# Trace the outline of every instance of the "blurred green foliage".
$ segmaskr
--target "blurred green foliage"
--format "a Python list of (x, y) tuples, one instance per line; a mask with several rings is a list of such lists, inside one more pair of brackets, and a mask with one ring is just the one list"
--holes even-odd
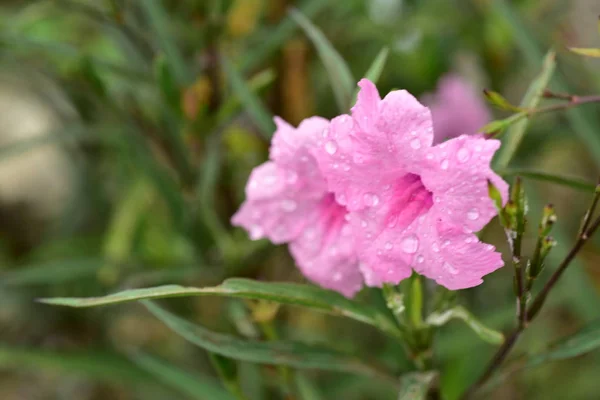
[[(56, 167), (45, 163), (7, 174), (13, 160), (51, 147), (69, 168), (55, 171), (63, 180), (46, 182), (60, 192), (59, 200), (40, 189), (11, 198), (0, 189), (0, 399), (230, 399), (218, 381), (219, 361), (176, 336), (136, 303), (95, 310), (75, 311), (34, 303), (35, 298), (55, 296), (95, 296), (123, 289), (173, 283), (201, 286), (215, 285), (233, 275), (268, 281), (302, 281), (285, 248), (249, 240), (245, 232), (230, 227), (229, 219), (244, 197), (244, 184), (251, 169), (265, 160), (275, 114), (295, 124), (309, 115), (334, 116), (353, 94), (333, 91), (331, 69), (321, 47), (316, 49), (287, 10), (292, 5), (320, 30), (350, 68), (340, 79), (359, 78), (368, 70), (379, 75), (380, 92), (403, 87), (418, 96), (433, 90), (440, 75), (455, 70), (479, 87), (494, 90), (516, 105), (540, 69), (545, 52), (554, 46), (559, 64), (549, 87), (556, 91), (581, 94), (600, 93), (600, 65), (562, 50), (566, 45), (584, 47), (595, 43), (597, 3), (583, 0), (455, 0), (178, 0), (11, 0), (0, 5), (0, 94), (8, 87), (18, 87), (13, 99), (25, 98), (55, 116), (55, 121), (40, 128), (37, 136), (10, 142), (3, 139), (12, 125), (0, 124), (0, 182), (8, 178), (26, 181), (38, 171)], [(271, 327), (257, 329), (256, 303), (207, 297), (169, 301), (169, 308), (215, 331), (250, 338), (268, 337), (269, 329), (286, 339), (325, 344), (377, 361), (398, 375), (412, 370), (399, 345), (365, 325), (290, 307), (272, 310)], [(598, 107), (590, 106), (533, 119), (506, 171), (525, 168), (578, 177), (583, 182), (595, 181), (600, 165), (600, 121)], [(597, 238), (568, 272), (543, 315), (527, 332), (516, 350), (532, 354), (598, 317), (600, 272)], [(515, 374), (490, 399), (592, 399), (599, 393), (600, 355), (596, 353), (546, 364)], [(435, 359), (443, 371), (441, 386), (447, 399), (455, 399), (476, 378), (495, 347), (480, 341), (462, 324), (445, 326), (437, 339)], [(560, 220), (553, 232), (559, 243), (542, 275), (547, 276), (573, 240), (589, 194), (524, 176), (533, 221), (539, 220), (544, 203), (553, 202)], [(394, 399), (397, 392), (393, 384), (343, 373), (306, 371), (293, 377), (304, 399)], [(490, 326), (500, 330), (510, 327), (514, 317), (511, 269), (506, 268), (490, 276), (482, 286), (459, 293), (460, 301)], [(279, 369), (243, 362), (225, 374), (239, 383), (239, 391), (252, 400), (283, 398)], [(366, 289), (359, 298), (386, 312), (379, 293)], [(493, 243), (503, 243), (501, 228), (494, 223), (483, 234)], [(384, 69), (372, 63), (385, 48), (390, 49)], [(535, 232), (523, 241), (526, 248), (535, 246)], [(5, 122), (12, 111), (0, 108)], [(32, 111), (25, 118), (35, 120), (40, 114)]]

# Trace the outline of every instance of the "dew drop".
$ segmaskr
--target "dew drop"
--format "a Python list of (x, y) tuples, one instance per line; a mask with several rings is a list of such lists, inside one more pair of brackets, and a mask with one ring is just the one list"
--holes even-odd
[(433, 243), (432, 248), (433, 251), (437, 253), (438, 252), (440, 251), (439, 247), (437, 243)]
[(349, 213), (344, 216), (345, 221), (349, 222), (351, 218)]
[(342, 273), (340, 272), (336, 272), (333, 276), (333, 280), (337, 282), (341, 281), (343, 277)]
[(327, 138), (329, 135), (329, 128), (325, 128), (322, 132), (322, 136), (323, 138)]
[(447, 240), (443, 242), (442, 247), (446, 247), (451, 244), (450, 243), (450, 242), (451, 241)]
[(344, 205), (346, 204), (346, 196), (343, 194), (341, 194), (336, 197), (336, 198), (339, 204)]
[(391, 217), (390, 215), (387, 225), (390, 229), (391, 228), (395, 227), (397, 224), (398, 216), (396, 215), (392, 215)]
[(419, 139), (417, 138), (412, 140), (411, 140), (410, 144), (411, 148), (415, 149), (415, 150), (420, 148), (421, 147), (421, 143)]
[(469, 151), (465, 148), (461, 148), (457, 153), (457, 158), (459, 162), (463, 163), (468, 161), (470, 157)]
[(467, 213), (467, 217), (468, 219), (473, 221), (478, 219), (479, 217), (479, 212), (477, 208), (471, 208)]
[(480, 145), (476, 145), (474, 149), (476, 152), (480, 152), (482, 150), (482, 146)]
[(412, 131), (409, 133), (413, 136), (416, 136), (417, 134), (417, 132), (413, 130), (414, 131)]
[(362, 220), (361, 223), (361, 227), (366, 228), (367, 226), (367, 222), (366, 220)]
[(389, 242), (386, 242), (384, 246), (385, 250), (389, 251), (393, 248), (393, 244), (392, 243), (388, 241)]
[(293, 212), (297, 207), (297, 203), (293, 200), (289, 199), (285, 199), (284, 201), (283, 199), (280, 205), (283, 210), (287, 212)]
[(286, 179), (287, 183), (292, 184), (296, 183), (298, 179), (298, 174), (294, 171), (288, 171), (287, 174)]
[(333, 141), (327, 141), (325, 145), (325, 149), (328, 154), (333, 155), (336, 153), (337, 149), (337, 144)]
[(430, 160), (434, 158), (434, 155), (432, 153), (428, 153), (426, 156), (427, 159)]
[(262, 237), (264, 233), (263, 229), (258, 225), (253, 225), (250, 227), (250, 231), (249, 233), (252, 240), (254, 240), (258, 239)]
[(424, 262), (424, 256), (422, 255), (418, 255), (416, 258), (417, 263), (419, 263), (419, 264)]
[(489, 243), (486, 247), (486, 250), (490, 251), (494, 250), (494, 246), (490, 244)]
[(443, 263), (443, 268), (451, 274), (454, 275), (458, 274), (459, 271), (450, 264), (446, 262)]
[(351, 169), (350, 165), (349, 165), (345, 163), (342, 164), (342, 169), (345, 171), (349, 171)]
[(465, 243), (472, 243), (473, 241), (472, 237), (468, 236), (470, 237), (465, 238)]
[(402, 249), (405, 253), (412, 254), (416, 252), (418, 250), (419, 242), (418, 238), (414, 235), (409, 235), (403, 239), (401, 243)]
[(447, 170), (449, 165), (449, 164), (448, 160), (443, 160), (440, 165), (442, 170)]
[(333, 169), (337, 169), (339, 168), (339, 164), (337, 163), (333, 163), (332, 165)]
[(277, 181), (277, 176), (275, 175), (266, 175), (268, 176), (264, 177), (263, 181), (265, 184), (270, 186), (271, 185), (275, 184)]
[(379, 203), (379, 198), (376, 194), (370, 193), (365, 193), (363, 197), (364, 203), (368, 206), (369, 206), (373, 207), (378, 205)]

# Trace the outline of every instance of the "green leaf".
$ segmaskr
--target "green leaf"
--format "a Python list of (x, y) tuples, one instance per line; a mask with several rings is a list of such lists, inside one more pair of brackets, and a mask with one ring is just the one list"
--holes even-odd
[(391, 318), (377, 309), (348, 299), (336, 292), (309, 285), (289, 283), (274, 283), (262, 282), (246, 279), (233, 278), (225, 281), (220, 286), (202, 288), (184, 287), (176, 285), (168, 285), (151, 288), (133, 289), (101, 297), (79, 298), (53, 298), (39, 300), (43, 303), (74, 307), (89, 307), (121, 303), (145, 299), (153, 299), (188, 296), (195, 296), (210, 295), (267, 300), (285, 304), (301, 306), (335, 315), (344, 316), (376, 327), (392, 336), (399, 337), (398, 329)]
[(339, 371), (362, 374), (374, 377), (381, 377), (387, 380), (387, 375), (377, 367), (366, 363), (351, 355), (320, 346), (313, 346), (301, 343), (279, 341), (265, 342), (246, 340), (224, 334), (213, 332), (199, 325), (193, 324), (161, 308), (150, 301), (145, 300), (141, 301), (151, 313), (175, 332), (190, 342), (210, 352), (234, 359), (262, 364), (283, 365), (299, 368)]
[[(246, 72), (256, 69), (263, 61), (281, 48), (284, 42), (291, 38), (299, 26), (294, 22), (292, 18), (288, 16), (281, 21), (275, 29), (267, 31), (262, 41), (260, 46), (256, 46), (253, 50), (247, 53), (241, 63), (240, 70)], [(301, 3), (298, 7), (306, 17), (311, 18), (316, 15), (330, 3), (322, 0), (308, 0)]]
[(600, 58), (600, 48), (578, 48), (570, 47), (569, 50), (574, 53), (585, 56), (590, 57), (596, 58)]
[(496, 345), (500, 344), (504, 342), (504, 336), (502, 333), (487, 327), (479, 321), (467, 310), (461, 306), (456, 306), (456, 307), (440, 312), (435, 312), (429, 315), (426, 320), (427, 324), (435, 326), (442, 326), (452, 319), (459, 319), (463, 321), (483, 340), (489, 343)]
[(484, 94), (487, 100), (493, 105), (503, 110), (511, 111), (515, 112), (519, 112), (523, 111), (522, 109), (513, 105), (504, 98), (500, 93), (490, 90), (484, 89)]
[(105, 263), (104, 258), (84, 258), (82, 259), (77, 259), (54, 261), (38, 264), (34, 264), (9, 270), (0, 274), (0, 287), (5, 286), (47, 285), (70, 282), (84, 278), (94, 276)]
[(490, 382), (481, 389), (488, 390), (502, 382), (510, 375), (524, 369), (534, 368), (552, 361), (562, 360), (580, 356), (600, 348), (600, 320), (596, 320), (574, 334), (560, 340), (551, 346), (545, 351), (532, 355), (521, 358), (505, 368), (503, 372), (494, 377)]
[(127, 383), (140, 382), (147, 383), (152, 382), (151, 376), (125, 358), (114, 354), (105, 352), (83, 351), (78, 352), (66, 351), (52, 351), (26, 348), (5, 344), (0, 344), (0, 368), (14, 369), (61, 371), (70, 374), (82, 376), (105, 382), (123, 382)]
[(347, 64), (318, 27), (317, 27), (299, 11), (294, 9), (290, 9), (289, 13), (292, 18), (304, 31), (316, 48), (319, 55), (327, 71), (339, 110), (343, 113), (347, 112), (350, 105), (353, 88), (356, 83)]
[(433, 371), (427, 372), (417, 372), (404, 375), (401, 379), (401, 389), (398, 396), (398, 400), (425, 400), (430, 387), (437, 375), (437, 373)]
[(315, 384), (307, 377), (299, 372), (294, 374), (295, 383), (297, 388), (300, 395), (300, 400), (325, 400), (322, 394), (319, 390), (316, 384)]
[[(536, 108), (542, 97), (543, 93), (549, 82), (554, 72), (556, 64), (556, 53), (550, 50), (546, 55), (543, 62), (542, 68), (540, 72), (530, 85), (526, 93), (521, 102), (520, 107), (526, 109), (532, 109)], [(499, 151), (495, 161), (496, 168), (506, 168), (512, 158), (516, 152), (524, 136), (529, 123), (528, 118), (524, 118), (512, 124), (505, 136), (505, 140)]]
[[(364, 78), (368, 79), (375, 84), (376, 84), (380, 77), (382, 73), (390, 53), (389, 47), (385, 46), (387, 47), (382, 48), (368, 69), (364, 75)], [(359, 90), (358, 86), (354, 91), (353, 96), (353, 103), (357, 102), (356, 101)]]
[(159, 54), (154, 61), (154, 74), (161, 92), (166, 104), (170, 106), (173, 111), (180, 112), (180, 92), (167, 60), (164, 54)]
[(139, 5), (148, 20), (148, 25), (154, 30), (154, 34), (158, 41), (166, 57), (166, 61), (169, 65), (177, 82), (180, 87), (184, 85), (189, 84), (192, 80), (192, 76), (187, 67), (187, 63), (183, 57), (174, 40), (174, 36), (170, 30), (169, 24), (170, 19), (164, 7), (162, 0), (154, 0), (152, 1), (142, 1)]
[(270, 139), (275, 129), (275, 127), (272, 116), (262, 103), (260, 99), (250, 88), (248, 84), (244, 79), (242, 75), (238, 72), (229, 59), (222, 57), (222, 63), (224, 68), (232, 89), (243, 105), (250, 116), (257, 125), (263, 135), (266, 139)]
[(147, 372), (160, 382), (193, 399), (202, 400), (236, 400), (233, 396), (212, 379), (207, 377), (197, 375), (193, 375), (174, 366), (158, 358), (145, 353), (138, 353), (130, 357), (132, 361), (139, 367)]
[(584, 179), (576, 177), (571, 177), (553, 174), (542, 171), (531, 170), (527, 169), (518, 169), (507, 169), (499, 170), (498, 173), (503, 176), (519, 176), (536, 180), (545, 181), (561, 185), (588, 192), (594, 192), (596, 185)]
[(508, 117), (500, 120), (495, 120), (490, 122), (480, 129), (480, 133), (485, 133), (494, 136), (498, 136), (506, 130), (512, 125), (523, 119), (527, 116), (526, 112), (519, 112)]

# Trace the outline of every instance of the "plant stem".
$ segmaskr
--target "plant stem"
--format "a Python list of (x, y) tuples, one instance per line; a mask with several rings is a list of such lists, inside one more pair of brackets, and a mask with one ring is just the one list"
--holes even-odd
[(576, 256), (588, 240), (600, 227), (600, 216), (595, 219), (592, 223), (586, 222), (591, 220), (593, 212), (598, 203), (600, 195), (600, 183), (597, 187), (593, 201), (584, 218), (584, 226), (587, 228), (579, 234), (576, 242), (532, 303), (528, 310), (526, 310), (526, 317), (523, 323), (519, 323), (517, 327), (507, 336), (507, 339), (497, 351), (480, 378), (470, 387), (467, 390), (462, 397), (464, 399), (471, 398), (479, 388), (483, 386), (498, 368), (501, 366), (516, 343), (521, 334), (527, 326), (527, 323), (532, 321), (536, 316), (545, 303), (547, 296)]
[(566, 110), (580, 105), (592, 103), (600, 103), (600, 95), (580, 96), (573, 95), (569, 97), (569, 101), (564, 103), (555, 104), (547, 106), (529, 110), (524, 111), (525, 116), (530, 116), (538, 114), (556, 111)]

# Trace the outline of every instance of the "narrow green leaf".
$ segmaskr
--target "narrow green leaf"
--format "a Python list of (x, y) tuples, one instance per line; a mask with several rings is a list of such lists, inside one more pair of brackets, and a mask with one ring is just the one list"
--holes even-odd
[(174, 40), (174, 36), (169, 28), (170, 19), (164, 7), (162, 0), (141, 1), (139, 5), (148, 20), (148, 25), (154, 30), (154, 34), (166, 56), (166, 60), (169, 64), (179, 86), (182, 86), (191, 82), (192, 78), (191, 72), (187, 69), (187, 64)]
[(238, 97), (248, 113), (257, 125), (263, 135), (266, 139), (270, 139), (275, 129), (275, 127), (272, 116), (262, 103), (259, 97), (250, 89), (248, 84), (244, 79), (242, 75), (238, 72), (229, 59), (223, 56), (222, 60), (223, 66), (233, 91)]
[(435, 312), (429, 315), (426, 320), (427, 324), (435, 326), (442, 326), (452, 319), (459, 319), (463, 321), (483, 340), (489, 343), (496, 345), (500, 344), (504, 342), (504, 336), (502, 333), (487, 327), (479, 321), (467, 310), (461, 306), (458, 306), (442, 312)]
[[(549, 82), (554, 72), (556, 64), (556, 56), (554, 51), (549, 51), (546, 55), (543, 62), (542, 68), (540, 72), (530, 85), (520, 105), (521, 108), (528, 109), (532, 109), (536, 108), (542, 97), (543, 93)], [(499, 151), (495, 161), (496, 168), (506, 168), (512, 158), (516, 152), (524, 136), (529, 123), (528, 118), (523, 118), (512, 125), (506, 134), (504, 142)]]
[(553, 174), (542, 171), (531, 170), (527, 169), (513, 169), (503, 169), (498, 171), (501, 176), (519, 176), (536, 180), (545, 181), (561, 185), (588, 192), (594, 192), (596, 185), (584, 179), (576, 177), (571, 177)]
[(418, 372), (407, 374), (401, 377), (401, 389), (398, 396), (398, 400), (425, 400), (427, 397), (427, 393), (430, 387), (437, 375), (437, 373), (433, 371), (427, 372)]
[(493, 105), (503, 110), (511, 111), (515, 112), (519, 112), (523, 111), (522, 109), (513, 105), (507, 100), (499, 93), (488, 89), (484, 89), (484, 94), (487, 100)]
[(197, 375), (193, 375), (174, 366), (156, 357), (143, 353), (137, 353), (131, 357), (132, 361), (142, 369), (146, 371), (156, 379), (166, 385), (187, 396), (192, 399), (203, 400), (235, 400), (235, 398), (219, 385), (219, 383), (210, 378)]
[(159, 54), (154, 61), (154, 75), (166, 104), (168, 104), (174, 111), (179, 112), (180, 110), (180, 92), (168, 62), (164, 54)]
[[(246, 72), (253, 70), (259, 66), (266, 59), (280, 49), (284, 42), (291, 38), (298, 28), (297, 24), (291, 17), (287, 16), (278, 24), (276, 28), (266, 32), (261, 44), (246, 54), (241, 63), (240, 70)], [(316, 15), (330, 3), (322, 0), (307, 0), (299, 4), (298, 8), (307, 18), (311, 18)]]
[(599, 58), (600, 58), (600, 48), (578, 48), (570, 47), (569, 50), (574, 53), (588, 57)]
[(54, 371), (58, 370), (67, 373), (86, 377), (105, 382), (124, 382), (129, 383), (140, 382), (147, 383), (152, 382), (151, 376), (125, 358), (112, 353), (88, 351), (83, 352), (61, 351), (53, 351), (24, 348), (6, 344), (0, 344), (0, 367), (12, 369), (45, 370)]
[(300, 400), (325, 400), (323, 396), (320, 392), (317, 386), (307, 377), (299, 372), (294, 374), (294, 379), (300, 395)]
[(491, 121), (479, 130), (481, 133), (485, 133), (497, 137), (506, 130), (512, 125), (525, 118), (528, 115), (524, 112), (520, 112), (503, 119)]
[(202, 288), (184, 287), (176, 285), (168, 285), (151, 288), (133, 289), (101, 297), (79, 298), (60, 298), (40, 299), (42, 303), (74, 307), (89, 307), (120, 303), (145, 299), (153, 299), (188, 296), (195, 296), (210, 295), (267, 300), (285, 304), (301, 306), (335, 315), (344, 316), (377, 327), (391, 336), (398, 336), (399, 334), (394, 322), (385, 314), (373, 307), (350, 300), (336, 292), (309, 285), (289, 283), (274, 283), (262, 282), (246, 279), (235, 278), (226, 280), (220, 286)]
[(0, 286), (52, 285), (53, 284), (70, 282), (88, 277), (94, 276), (105, 263), (104, 258), (85, 258), (81, 259), (62, 260), (23, 266), (0, 273)]
[[(380, 77), (382, 73), (390, 53), (389, 47), (383, 47), (380, 51), (364, 75), (364, 78), (368, 79), (375, 84), (376, 84)], [(354, 100), (350, 106), (355, 103), (359, 90), (358, 86), (354, 91), (352, 99)]]
[(175, 332), (190, 342), (208, 351), (227, 357), (239, 360), (263, 364), (280, 365), (285, 365), (298, 368), (303, 368), (338, 371), (362, 374), (375, 377), (385, 377), (385, 373), (373, 366), (365, 363), (354, 356), (339, 352), (328, 348), (300, 343), (279, 341), (261, 342), (246, 340), (223, 334), (213, 332), (199, 325), (196, 325), (184, 320), (147, 300), (141, 301), (151, 313)]
[(347, 64), (318, 27), (317, 27), (298, 10), (292, 9), (288, 12), (293, 19), (301, 27), (312, 42), (316, 49), (327, 71), (339, 110), (342, 113), (347, 112), (351, 99), (353, 89), (356, 83)]

